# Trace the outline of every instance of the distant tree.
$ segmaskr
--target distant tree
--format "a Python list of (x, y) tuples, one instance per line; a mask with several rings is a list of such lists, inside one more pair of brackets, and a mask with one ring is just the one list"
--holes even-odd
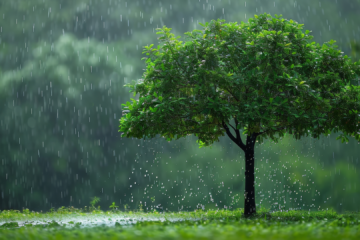
[[(357, 124), (360, 120), (360, 88), (349, 83), (360, 75), (360, 62), (351, 63), (350, 59), (339, 51), (333, 40), (322, 45), (308, 42), (313, 38), (308, 30), (302, 31), (303, 24), (281, 18), (282, 15), (273, 17), (265, 13), (240, 24), (235, 23), (221, 24), (224, 20), (212, 21), (203, 25), (205, 31), (197, 30), (187, 34), (191, 40), (184, 43), (175, 39), (166, 25), (156, 33), (164, 35), (158, 39), (165, 44), (156, 49), (152, 49), (153, 44), (146, 46), (144, 53), (152, 58), (146, 58), (147, 69), (141, 80), (127, 85), (135, 95), (139, 93), (139, 99), (123, 104), (124, 114), (120, 120), (119, 131), (123, 132), (123, 137), (152, 138), (159, 134), (169, 140), (176, 139), (192, 134), (198, 137), (200, 147), (210, 145), (225, 134), (245, 152), (245, 176), (244, 215), (248, 217), (256, 214), (254, 164), (255, 166), (254, 148), (256, 142), (260, 143), (269, 137), (276, 142), (287, 133), (292, 134), (296, 140), (309, 135), (317, 139), (322, 134), (327, 135), (333, 132), (342, 132), (338, 138), (348, 142), (348, 136), (353, 136), (360, 142), (359, 128)], [(240, 128), (247, 138), (245, 144), (241, 137)]]
[(353, 40), (353, 42), (352, 40), (350, 44), (351, 46), (351, 55), (356, 61), (356, 59), (360, 59), (360, 43), (355, 40)]
[[(120, 108), (120, 104), (112, 104), (114, 96), (122, 96), (127, 94), (123, 88), (119, 87), (115, 90), (110, 86), (123, 86), (120, 76), (121, 72), (114, 52), (107, 53), (107, 47), (94, 39), (86, 39), (80, 40), (70, 34), (64, 34), (51, 44), (46, 44), (45, 40), (39, 43), (37, 48), (32, 51), (33, 58), (16, 71), (7, 71), (1, 74), (0, 89), (0, 100), (3, 104), (0, 110), (1, 121), (0, 134), (0, 147), (1, 157), (6, 164), (0, 167), (0, 178), (1, 188), (6, 190), (0, 202), (0, 209), (21, 208), (25, 206), (40, 210), (45, 210), (44, 198), (48, 199), (49, 204), (60, 205), (67, 195), (77, 198), (89, 197), (95, 192), (99, 192), (97, 183), (104, 172), (109, 179), (108, 171), (115, 169), (111, 166), (93, 167), (101, 163), (97, 159), (110, 158), (107, 154), (114, 138), (117, 122), (114, 115)], [(83, 186), (79, 178), (96, 184)], [(85, 194), (75, 190), (81, 185)], [(22, 184), (16, 184), (19, 175), (22, 179)], [(103, 128), (97, 128), (104, 122), (108, 124)], [(55, 179), (60, 179), (61, 184), (55, 184)], [(100, 141), (105, 143), (106, 150), (101, 146)], [(60, 192), (64, 192), (64, 198), (59, 197)], [(86, 161), (86, 164), (80, 164), (79, 161)], [(127, 174), (122, 168), (122, 175)], [(107, 186), (101, 186), (105, 191)]]

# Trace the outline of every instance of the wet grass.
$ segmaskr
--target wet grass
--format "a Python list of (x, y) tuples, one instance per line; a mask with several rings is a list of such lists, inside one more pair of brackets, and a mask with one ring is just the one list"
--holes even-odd
[[(260, 210), (257, 215), (249, 219), (243, 218), (243, 211), (240, 209), (232, 211), (226, 210), (162, 213), (154, 212), (150, 213), (113, 211), (105, 212), (93, 209), (93, 211), (89, 212), (72, 208), (62, 208), (55, 211), (44, 213), (38, 213), (27, 210), (21, 211), (1, 211), (0, 216), (0, 240), (5, 239), (116, 239), (228, 239), (290, 239), (294, 240), (329, 239), (360, 239), (360, 213), (352, 213), (338, 214), (333, 211), (322, 211), (314, 212), (300, 211), (270, 212), (266, 210)], [(96, 222), (99, 224), (91, 224)]]

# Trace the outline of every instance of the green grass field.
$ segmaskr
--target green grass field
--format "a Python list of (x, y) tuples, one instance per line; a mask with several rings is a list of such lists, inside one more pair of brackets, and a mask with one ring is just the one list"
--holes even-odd
[(17, 239), (108, 239), (212, 239), (283, 239), (300, 240), (322, 239), (326, 240), (355, 239), (360, 239), (360, 213), (352, 213), (338, 214), (333, 211), (322, 211), (316, 212), (298, 211), (276, 212), (270, 213), (266, 210), (259, 210), (257, 215), (250, 219), (244, 219), (242, 209), (232, 211), (226, 210), (202, 211), (171, 213), (163, 213), (123, 212), (119, 211), (105, 212), (97, 210), (85, 212), (77, 209), (64, 207), (55, 211), (44, 213), (31, 212), (26, 209), (22, 211), (7, 210), (0, 212), (0, 240)]

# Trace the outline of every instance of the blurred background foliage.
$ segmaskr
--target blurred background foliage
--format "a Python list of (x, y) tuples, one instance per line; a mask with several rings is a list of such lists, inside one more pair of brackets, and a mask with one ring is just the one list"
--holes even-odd
[[(243, 206), (244, 175), (244, 153), (225, 136), (212, 147), (199, 149), (193, 136), (168, 143), (162, 138), (142, 140), (121, 138), (118, 129), (121, 107), (131, 96), (123, 85), (133, 79), (141, 79), (145, 66), (142, 57), (143, 46), (158, 43), (155, 29), (164, 25), (171, 28), (175, 36), (184, 36), (185, 32), (203, 28), (197, 23), (205, 23), (218, 18), (240, 23), (260, 13), (281, 14), (286, 18), (304, 24), (304, 30), (311, 30), (315, 41), (321, 44), (334, 39), (341, 50), (355, 61), (360, 60), (360, 28), (357, 23), (360, 0), (310, 1), (277, 0), (273, 1), (261, 0), (250, 1), (216, 0), (183, 1), (137, 0), (133, 1), (117, 0), (16, 0), (0, 2), (0, 137), (0, 209), (17, 209), (48, 210), (52, 207), (69, 206), (81, 207), (88, 206), (93, 196), (100, 197), (100, 206), (105, 210), (113, 201), (122, 208), (138, 209), (141, 204), (145, 211), (156, 210), (193, 210), (197, 208), (237, 208)], [(273, 210), (300, 209), (326, 209), (332, 207), (339, 211), (359, 211), (359, 162), (360, 149), (358, 143), (352, 138), (348, 144), (335, 140), (337, 133), (319, 139), (305, 138), (297, 142), (289, 135), (277, 144), (267, 141), (261, 145), (256, 145), (256, 203)]]

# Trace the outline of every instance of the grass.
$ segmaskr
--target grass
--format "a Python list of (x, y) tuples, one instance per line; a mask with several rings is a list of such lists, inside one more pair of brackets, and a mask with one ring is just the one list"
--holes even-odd
[(129, 211), (125, 212), (114, 210), (105, 212), (93, 207), (92, 211), (63, 207), (47, 213), (32, 212), (26, 209), (22, 211), (8, 210), (0, 212), (0, 240), (5, 239), (107, 239), (211, 239), (284, 239), (300, 240), (325, 239), (329, 240), (350, 239), (360, 239), (360, 213), (353, 213), (338, 214), (333, 211), (320, 211), (316, 212), (298, 211), (269, 212), (265, 209), (260, 209), (257, 215), (249, 219), (244, 218), (242, 208), (233, 211), (225, 210), (217, 210), (186, 212), (145, 213), (141, 211), (135, 212)]

